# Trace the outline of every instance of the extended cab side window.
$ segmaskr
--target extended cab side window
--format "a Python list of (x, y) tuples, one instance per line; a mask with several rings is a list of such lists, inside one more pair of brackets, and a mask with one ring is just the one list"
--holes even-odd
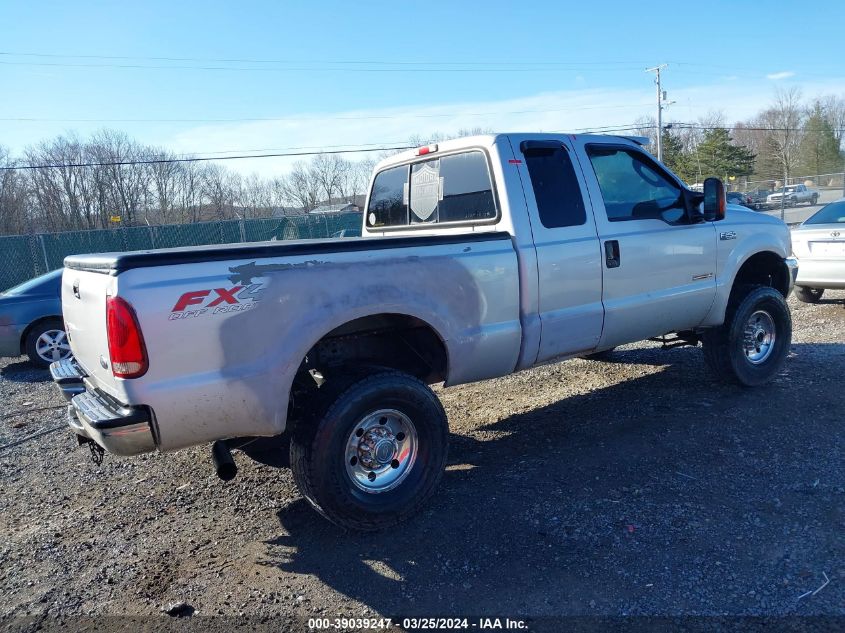
[(561, 146), (556, 148), (548, 148), (526, 149), (524, 154), (536, 200), (540, 220), (545, 228), (554, 228), (583, 225), (586, 221), (586, 212), (579, 184), (568, 152)]
[(407, 186), (408, 166), (399, 166), (382, 171), (375, 178), (370, 197), (367, 213), (369, 226), (389, 226), (404, 225), (408, 223), (407, 204), (405, 200), (405, 190)]
[(375, 228), (426, 224), (486, 221), (497, 217), (496, 207), (491, 179), (485, 155), (479, 151), (470, 151), (431, 159), (388, 169), (379, 173), (375, 178), (367, 213), (367, 226)]
[(671, 223), (680, 221), (685, 215), (684, 199), (681, 188), (664, 174), (660, 168), (640, 152), (619, 147), (592, 145), (587, 150), (602, 193), (608, 220), (612, 222), (643, 219), (662, 219)]

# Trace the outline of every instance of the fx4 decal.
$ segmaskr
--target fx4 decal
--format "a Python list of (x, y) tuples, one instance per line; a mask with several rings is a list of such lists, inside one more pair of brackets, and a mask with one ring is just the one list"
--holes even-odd
[(169, 320), (176, 320), (201, 316), (243, 311), (253, 308), (262, 297), (264, 290), (262, 283), (253, 283), (246, 285), (236, 285), (230, 288), (219, 288), (205, 289), (186, 292), (179, 297), (170, 312)]

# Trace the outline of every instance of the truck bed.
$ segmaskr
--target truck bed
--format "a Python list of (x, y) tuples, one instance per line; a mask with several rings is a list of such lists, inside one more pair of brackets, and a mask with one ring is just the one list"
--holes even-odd
[[(432, 327), (448, 353), (447, 383), (454, 384), (507, 374), (516, 367), (521, 341), (520, 288), (516, 253), (509, 233), (479, 232), (463, 234), (317, 240), (197, 247), (67, 257), (63, 283), (63, 303), (72, 349), (92, 386), (125, 405), (149, 407), (153, 414), (158, 448), (167, 451), (221, 438), (278, 434), (285, 430), (290, 386), (304, 358), (320, 339), (355, 320), (373, 315), (405, 315)], [(139, 378), (116, 379), (110, 370), (105, 318), (106, 295), (122, 297), (135, 309), (150, 360), (148, 372)]]

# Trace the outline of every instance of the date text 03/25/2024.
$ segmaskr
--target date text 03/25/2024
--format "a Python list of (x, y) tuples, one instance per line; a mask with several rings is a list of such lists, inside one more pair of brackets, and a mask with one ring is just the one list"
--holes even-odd
[(484, 618), (472, 619), (466, 618), (418, 617), (411, 618), (309, 618), (308, 623), (309, 630), (337, 630), (358, 629), (385, 630), (399, 627), (412, 630), (528, 630), (525, 620), (505, 618)]

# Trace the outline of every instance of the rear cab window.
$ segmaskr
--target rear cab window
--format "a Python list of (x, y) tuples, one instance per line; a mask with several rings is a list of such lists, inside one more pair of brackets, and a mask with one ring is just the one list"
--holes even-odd
[(498, 219), (498, 212), (488, 162), (485, 154), (479, 150), (470, 150), (389, 168), (378, 173), (375, 177), (366, 214), (366, 226), (370, 229), (376, 229), (438, 224), (486, 223)]
[(561, 144), (554, 147), (526, 147), (523, 152), (530, 177), (541, 222), (545, 228), (558, 228), (582, 225), (586, 223), (586, 211), (579, 184), (568, 152)]

